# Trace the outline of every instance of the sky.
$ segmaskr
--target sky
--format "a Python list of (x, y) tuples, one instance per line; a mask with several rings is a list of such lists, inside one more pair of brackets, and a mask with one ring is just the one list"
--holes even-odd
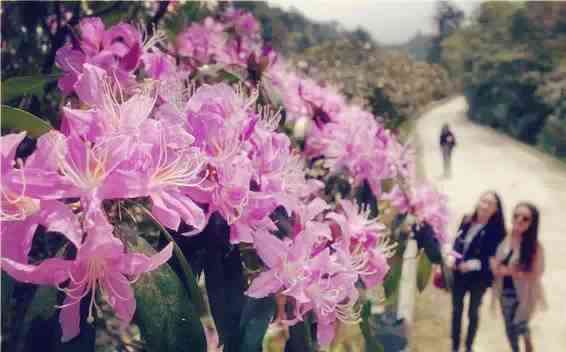
[[(294, 6), (307, 17), (317, 21), (327, 21), (336, 20), (349, 30), (360, 26), (369, 31), (378, 42), (385, 44), (396, 44), (405, 42), (419, 31), (431, 34), (434, 30), (433, 18), (437, 2), (433, 0), (308, 0), (267, 0), (271, 4), (286, 9)], [(471, 15), (475, 7), (479, 6), (479, 0), (452, 0), (454, 4), (465, 11), (466, 15)]]

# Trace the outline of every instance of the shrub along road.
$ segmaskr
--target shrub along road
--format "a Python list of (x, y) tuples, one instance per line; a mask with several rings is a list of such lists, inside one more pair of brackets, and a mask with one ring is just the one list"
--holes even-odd
[[(472, 123), (465, 116), (467, 106), (464, 98), (458, 97), (428, 112), (419, 119), (416, 130), (418, 134), (426, 177), (435, 183), (437, 187), (448, 195), (452, 217), (450, 228), (454, 234), (463, 214), (472, 210), (481, 193), (486, 190), (497, 190), (503, 199), (507, 224), (510, 225), (512, 207), (521, 200), (533, 201), (541, 211), (540, 239), (546, 251), (546, 270), (543, 280), (545, 286), (549, 309), (536, 315), (530, 324), (536, 351), (552, 352), (566, 350), (566, 304), (564, 300), (566, 293), (566, 165), (530, 147), (492, 130)], [(412, 343), (414, 352), (450, 351), (450, 323), (451, 303), (449, 295), (438, 290), (431, 285), (417, 299)], [(490, 306), (492, 298), (489, 290), (484, 299), (475, 352), (491, 352), (510, 351), (505, 335), (503, 322), (500, 312), (492, 313)], [(449, 122), (458, 142), (453, 155), (453, 175), (451, 179), (442, 178), (442, 160), (438, 143), (441, 126)], [(468, 327), (465, 321), (463, 331)]]

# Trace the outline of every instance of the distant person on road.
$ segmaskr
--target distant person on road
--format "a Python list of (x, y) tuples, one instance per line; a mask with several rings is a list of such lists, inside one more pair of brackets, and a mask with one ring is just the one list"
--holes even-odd
[(491, 259), (491, 266), (495, 277), (494, 292), (500, 304), (504, 319), (507, 336), (513, 352), (520, 352), (519, 337), (523, 336), (525, 352), (533, 352), (533, 346), (528, 324), (534, 312), (546, 305), (541, 280), (544, 269), (544, 251), (538, 240), (539, 212), (535, 206), (528, 202), (518, 203), (514, 210), (511, 233), (499, 247), (496, 253), (496, 257)]
[(450, 129), (448, 124), (444, 124), (441, 130), (440, 141), (440, 145), (442, 153), (443, 161), (444, 177), (451, 177), (451, 158), (453, 149), (456, 144), (455, 136)]
[(487, 289), (493, 283), (493, 276), (490, 266), (490, 259), (494, 256), (499, 245), (505, 236), (505, 224), (502, 203), (498, 193), (489, 191), (482, 194), (473, 214), (464, 216), (454, 243), (453, 249), (460, 257), (448, 265), (453, 268), (452, 307), (452, 352), (460, 351), (460, 341), (462, 318), (464, 307), (464, 297), (469, 294), (468, 320), (469, 322), (465, 344), (466, 352), (471, 352), (479, 323), (479, 312), (483, 297)]

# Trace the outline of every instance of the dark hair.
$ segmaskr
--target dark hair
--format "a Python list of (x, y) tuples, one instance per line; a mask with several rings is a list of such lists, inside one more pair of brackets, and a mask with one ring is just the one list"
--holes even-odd
[[(496, 201), (496, 212), (491, 216), (486, 225), (486, 228), (495, 233), (499, 236), (498, 241), (504, 238), (506, 234), (505, 221), (502, 201), (501, 198), (497, 192), (489, 190), (483, 193), (482, 192), (482, 196), (486, 194), (492, 194)], [(474, 223), (477, 219), (477, 208), (473, 214), (471, 220)]]
[(446, 123), (444, 124), (443, 125), (441, 130), (441, 134), (445, 134), (450, 133), (450, 129), (448, 124)]
[(531, 216), (531, 222), (525, 233), (521, 237), (519, 264), (524, 271), (531, 272), (535, 256), (538, 248), (538, 238), (539, 216), (539, 211), (537, 207), (531, 203), (527, 202), (521, 202), (515, 206), (515, 210), (520, 207), (524, 207), (530, 210)]

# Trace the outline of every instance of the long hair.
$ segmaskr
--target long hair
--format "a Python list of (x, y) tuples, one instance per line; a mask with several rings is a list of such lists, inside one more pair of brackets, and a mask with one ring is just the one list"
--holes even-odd
[(441, 134), (444, 135), (450, 133), (450, 129), (448, 124), (446, 123), (444, 124), (443, 125), (441, 130)]
[(531, 203), (527, 202), (521, 202), (514, 208), (524, 207), (530, 210), (531, 216), (531, 222), (525, 233), (521, 237), (519, 264), (524, 272), (531, 272), (535, 256), (537, 252), (538, 246), (539, 211), (537, 207)]
[[(503, 239), (506, 233), (505, 221), (502, 201), (501, 198), (497, 192), (491, 190), (483, 193), (482, 196), (486, 194), (492, 194), (496, 201), (496, 212), (491, 216), (486, 225), (486, 228), (499, 236), (498, 240)], [(474, 222), (477, 220), (477, 207), (472, 216), (471, 221)]]

